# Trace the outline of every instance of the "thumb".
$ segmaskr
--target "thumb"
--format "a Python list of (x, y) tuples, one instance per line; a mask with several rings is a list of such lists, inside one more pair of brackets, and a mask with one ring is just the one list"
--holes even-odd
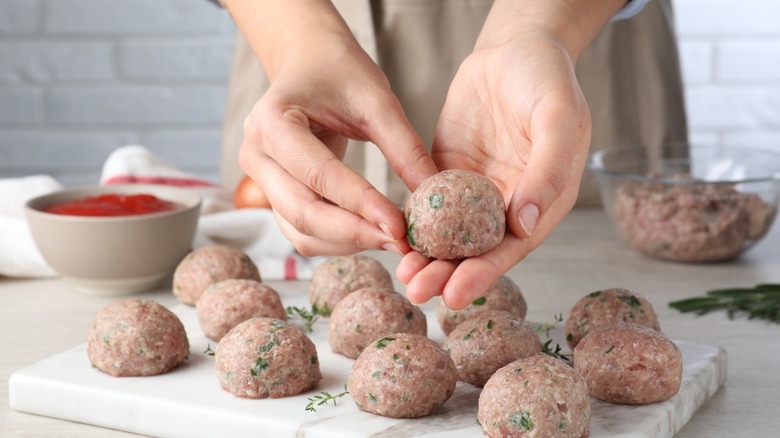
[(515, 188), (507, 212), (507, 225), (516, 236), (526, 238), (539, 234), (544, 238), (552, 229), (571, 209), (576, 201), (587, 154), (589, 135), (582, 140), (561, 148), (561, 143), (547, 144), (543, 141), (535, 145), (526, 167)]

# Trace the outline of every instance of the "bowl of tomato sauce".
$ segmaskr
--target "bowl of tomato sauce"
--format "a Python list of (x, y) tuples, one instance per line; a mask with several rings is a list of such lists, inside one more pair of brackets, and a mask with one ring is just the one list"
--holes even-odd
[(175, 270), (176, 266), (190, 250), (198, 222), (201, 199), (197, 193), (185, 189), (162, 185), (129, 184), (105, 186), (68, 188), (32, 199), (26, 204), (26, 217), (35, 243), (48, 264), (80, 292), (101, 295), (120, 295), (142, 292), (156, 287)]

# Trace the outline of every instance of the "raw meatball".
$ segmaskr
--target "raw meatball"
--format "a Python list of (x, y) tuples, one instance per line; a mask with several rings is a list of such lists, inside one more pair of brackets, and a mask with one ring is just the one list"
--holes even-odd
[(505, 204), (501, 192), (491, 180), (479, 174), (462, 170), (445, 170), (427, 179), (412, 193), (405, 206), (405, 215), (408, 228), (407, 238), (411, 247), (428, 257), (447, 260), (458, 259), (480, 255), (495, 247), (504, 237), (506, 226)]
[(395, 290), (371, 288), (365, 288), (356, 291), (346, 296), (337, 305), (331, 315), (328, 334), (328, 340), (333, 351), (353, 359), (357, 358), (363, 350), (367, 346), (374, 340), (397, 333), (412, 333), (427, 336), (427, 321), (423, 312)]
[(177, 316), (159, 303), (151, 300), (130, 299), (109, 304), (99, 312), (89, 330), (87, 352), (91, 363), (100, 370), (115, 377), (138, 376), (151, 376), (165, 373), (176, 367), (189, 356), (189, 343), (183, 324)]
[(477, 298), (473, 302), (463, 309), (455, 311), (447, 308), (443, 301), (440, 301), (437, 311), (437, 318), (441, 327), (445, 334), (449, 335), (456, 326), (466, 320), (484, 311), (491, 310), (505, 310), (524, 318), (527, 313), (527, 305), (522, 293), (516, 283), (506, 276), (502, 276), (490, 286), (484, 295)]
[(253, 318), (239, 324), (228, 332), (221, 340), (215, 350), (215, 360), (217, 372), (222, 388), (236, 396), (255, 399), (270, 397), (275, 398), (297, 395), (314, 387), (322, 377), (315, 345), (300, 329), (281, 320), (269, 318)]
[(498, 370), (487, 382), (480, 395), (478, 405), (478, 420), (488, 437), (505, 437), (542, 438), (551, 437), (576, 438), (588, 436), (589, 432), (591, 409), (588, 396), (588, 389), (583, 377), (568, 365), (548, 355), (541, 354), (515, 361)]
[(444, 348), (452, 357), (458, 373), (459, 380), (479, 387), (483, 386), (496, 370), (515, 360), (540, 354), (542, 349), (542, 344), (538, 334), (519, 316), (503, 310), (492, 310), (482, 312), (458, 325), (450, 334), (444, 344)]
[(257, 267), (251, 259), (240, 249), (224, 245), (212, 245), (199, 248), (189, 253), (178, 265), (173, 275), (173, 293), (180, 302), (190, 305), (194, 305), (205, 290), (212, 284), (229, 279), (249, 279), (261, 282), (261, 277)]
[(585, 377), (591, 396), (610, 403), (633, 404), (644, 404), (662, 401), (671, 397), (679, 391), (682, 377), (682, 354), (675, 344), (660, 332), (635, 324), (620, 324), (594, 329), (583, 338), (574, 350), (574, 368)]
[(457, 381), (457, 374), (451, 357), (438, 345), (427, 337), (413, 334), (395, 334), (374, 341), (365, 349), (354, 363), (348, 378), (348, 388), (358, 407), (362, 410), (374, 414), (396, 418), (414, 418), (428, 415), (448, 400), (454, 392)]
[(260, 283), (254, 280), (238, 279), (229, 279), (214, 284), (208, 287), (196, 303), (197, 317), (205, 335), (213, 340), (218, 341), (231, 329), (241, 322), (254, 317), (268, 317), (287, 321), (286, 311), (278, 293), (272, 287)]
[(641, 295), (622, 288), (614, 288), (590, 293), (582, 298), (573, 306), (566, 321), (565, 327), (567, 343), (573, 349), (582, 338), (591, 330), (595, 328), (618, 323), (636, 323), (660, 331), (660, 325), (656, 314), (650, 302)]
[(394, 287), (390, 274), (379, 261), (368, 256), (359, 254), (350, 256), (339, 256), (331, 257), (316, 268), (313, 273), (310, 285), (310, 303), (318, 308), (322, 316), (329, 316), (338, 302), (348, 294), (362, 288), (371, 287), (386, 289), (393, 289)]

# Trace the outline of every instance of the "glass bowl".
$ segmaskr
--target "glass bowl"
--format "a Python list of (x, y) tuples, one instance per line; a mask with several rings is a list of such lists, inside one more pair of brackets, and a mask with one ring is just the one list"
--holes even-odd
[(595, 174), (605, 210), (621, 237), (632, 247), (645, 254), (656, 258), (681, 262), (719, 262), (735, 259), (765, 236), (775, 218), (780, 197), (780, 154), (755, 149), (731, 147), (698, 146), (681, 143), (664, 145), (659, 151), (637, 146), (606, 149), (593, 153), (588, 160), (588, 168)]

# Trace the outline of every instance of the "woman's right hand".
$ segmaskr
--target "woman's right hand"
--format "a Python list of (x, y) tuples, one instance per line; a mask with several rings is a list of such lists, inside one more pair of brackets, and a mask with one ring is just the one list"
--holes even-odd
[[(396, 172), (411, 190), (437, 171), (420, 138), (408, 121), (384, 74), (359, 45), (336, 11), (319, 2), (320, 15), (309, 16), (318, 8), (302, 7), (282, 1), (306, 17), (295, 20), (272, 40), (249, 41), (260, 57), (271, 81), (271, 86), (244, 121), (244, 136), (239, 158), (242, 169), (259, 184), (268, 197), (283, 232), (303, 255), (348, 254), (367, 249), (385, 249), (404, 254), (410, 250), (405, 238), (405, 221), (400, 209), (342, 161), (349, 139), (373, 142), (378, 146)], [(240, 21), (235, 10), (231, 10), (239, 25), (252, 22), (245, 17)], [(305, 20), (323, 21), (318, 27)], [(294, 13), (287, 11), (286, 17), (296, 17)], [(323, 16), (323, 11), (337, 16)]]

